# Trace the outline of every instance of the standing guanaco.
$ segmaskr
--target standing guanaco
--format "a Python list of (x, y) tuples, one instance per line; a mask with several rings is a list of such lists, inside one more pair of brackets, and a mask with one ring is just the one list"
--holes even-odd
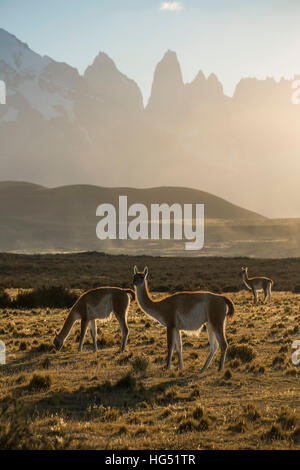
[(167, 296), (157, 302), (150, 299), (147, 282), (148, 269), (146, 266), (143, 272), (139, 272), (135, 265), (134, 270), (133, 284), (135, 288), (137, 301), (141, 309), (147, 314), (157, 320), (167, 328), (167, 343), (168, 347), (167, 366), (167, 370), (171, 367), (172, 356), (175, 345), (177, 350), (180, 368), (183, 368), (181, 334), (181, 330), (192, 331), (199, 331), (204, 323), (207, 322), (210, 347), (210, 351), (206, 361), (201, 371), (205, 371), (208, 367), (219, 345), (221, 352), (221, 356), (219, 366), (219, 370), (223, 370), (227, 347), (227, 342), (225, 336), (225, 326), (227, 316), (232, 317), (234, 314), (234, 304), (230, 299), (224, 296), (202, 291), (186, 292), (178, 292), (172, 295)]
[(269, 301), (271, 301), (271, 290), (274, 283), (272, 279), (265, 277), (257, 277), (249, 278), (248, 275), (248, 267), (242, 267), (241, 270), (242, 279), (245, 285), (248, 289), (253, 291), (252, 292), (254, 297), (254, 303), (257, 303), (258, 299), (258, 291), (262, 291), (263, 289), (264, 295), (264, 301), (265, 303), (267, 296)]
[(135, 301), (135, 294), (133, 290), (129, 289), (124, 289), (116, 287), (99, 287), (85, 292), (79, 297), (71, 309), (59, 334), (55, 333), (54, 344), (56, 349), (60, 350), (72, 327), (76, 320), (81, 320), (81, 330), (78, 350), (81, 351), (88, 326), (91, 324), (91, 333), (94, 347), (94, 351), (97, 351), (97, 334), (96, 319), (108, 319), (111, 313), (113, 312), (119, 323), (122, 335), (121, 353), (125, 350), (128, 335), (127, 314), (130, 304), (130, 298)]

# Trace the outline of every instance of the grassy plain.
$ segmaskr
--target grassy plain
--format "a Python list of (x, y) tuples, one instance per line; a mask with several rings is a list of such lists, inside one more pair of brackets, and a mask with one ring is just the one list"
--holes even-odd
[[(241, 286), (239, 291), (225, 293), (235, 301), (236, 315), (227, 325), (228, 353), (224, 371), (217, 372), (219, 351), (207, 372), (200, 375), (199, 371), (205, 360), (209, 349), (206, 330), (197, 337), (183, 334), (183, 346), (184, 370), (179, 370), (175, 351), (171, 371), (165, 371), (166, 353), (166, 332), (164, 327), (140, 311), (136, 303), (132, 303), (128, 314), (129, 338), (126, 352), (118, 354), (121, 337), (118, 324), (114, 316), (105, 323), (98, 322), (98, 352), (93, 351), (91, 336), (88, 331), (82, 353), (78, 353), (79, 323), (75, 324), (62, 350), (58, 352), (51, 347), (55, 331), (61, 327), (69, 310), (54, 308), (0, 309), (0, 339), (6, 343), (8, 364), (0, 366), (0, 448), (53, 449), (300, 449), (300, 368), (291, 362), (292, 342), (300, 338), (299, 294), (288, 291), (274, 291), (272, 303), (253, 305), (251, 294)], [(27, 276), (26, 271), (16, 270), (16, 276), (19, 287), (3, 286), (13, 299), (20, 290), (21, 280)], [(169, 267), (173, 284), (185, 288), (181, 270), (171, 269), (175, 264)], [(128, 258), (118, 258), (116, 264), (128, 263)], [(167, 293), (153, 291), (153, 297), (158, 298)], [(184, 260), (188, 277), (190, 260)], [(227, 265), (231, 269), (236, 260), (228, 260)], [(284, 266), (290, 273), (294, 264)], [(164, 279), (159, 282), (168, 285), (167, 274)], [(61, 266), (57, 265), (57, 273), (63, 272)], [(145, 260), (138, 260), (142, 269)], [(31, 287), (22, 284), (22, 291)], [(253, 268), (259, 269), (259, 260)], [(54, 275), (50, 266), (49, 273)]]

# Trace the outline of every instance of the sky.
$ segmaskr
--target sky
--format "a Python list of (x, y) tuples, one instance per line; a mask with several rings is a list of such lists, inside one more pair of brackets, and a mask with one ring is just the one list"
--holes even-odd
[(300, 72), (300, 0), (188, 0), (166, 2), (155, 0), (0, 0), (0, 26), (16, 36), (37, 53), (49, 56), (55, 60), (65, 62), (83, 72), (100, 51), (107, 53), (114, 61), (120, 71), (136, 81), (143, 93), (145, 105), (149, 97), (155, 67), (168, 49), (175, 50), (181, 65), (184, 82), (191, 82), (200, 69), (207, 75), (215, 73), (223, 85), (225, 94), (231, 96), (237, 83), (242, 77), (253, 76), (260, 78), (271, 76), (277, 79), (281, 77), (291, 78)]

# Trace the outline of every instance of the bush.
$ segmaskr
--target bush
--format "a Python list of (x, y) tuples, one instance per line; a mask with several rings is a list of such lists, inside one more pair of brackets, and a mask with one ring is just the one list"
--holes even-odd
[(23, 406), (15, 400), (11, 400), (8, 398), (1, 403), (0, 412), (0, 450), (22, 450), (30, 448), (33, 435), (29, 421), (29, 418), (25, 415), (25, 411)]
[(255, 421), (261, 418), (261, 414), (259, 410), (252, 404), (250, 403), (245, 406), (245, 414), (247, 418), (251, 421)]
[(132, 368), (136, 371), (144, 371), (148, 368), (149, 364), (149, 360), (145, 357), (144, 357), (140, 356), (142, 357), (137, 357), (133, 360), (131, 362)]
[(239, 285), (231, 285), (223, 287), (222, 291), (225, 293), (238, 292), (241, 290), (241, 286)]
[(237, 358), (241, 360), (244, 363), (251, 362), (256, 356), (256, 354), (252, 347), (245, 345), (233, 345), (228, 348), (227, 355), (228, 359), (233, 359)]
[(78, 296), (68, 291), (65, 287), (59, 286), (43, 286), (35, 289), (30, 292), (19, 293), (14, 301), (11, 302), (11, 306), (18, 308), (47, 308), (45, 307), (54, 308), (70, 308), (75, 302)]
[(5, 289), (0, 289), (0, 308), (5, 308), (10, 307), (11, 303), (11, 300), (9, 295), (3, 290)]
[(28, 385), (28, 389), (31, 391), (43, 391), (48, 390), (51, 386), (52, 382), (52, 378), (48, 375), (44, 375), (34, 374), (29, 384)]
[(178, 428), (178, 432), (180, 433), (184, 432), (188, 432), (192, 431), (197, 430), (199, 425), (198, 421), (192, 418), (190, 418), (181, 422)]
[(230, 369), (227, 369), (224, 374), (224, 376), (223, 376), (225, 380), (228, 380), (232, 378), (232, 371), (231, 373)]
[(247, 431), (248, 427), (247, 421), (245, 418), (241, 417), (237, 419), (236, 422), (228, 427), (229, 430), (238, 433), (244, 433)]
[(115, 387), (120, 388), (131, 390), (135, 390), (136, 388), (136, 381), (135, 376), (134, 378), (130, 372), (124, 376), (116, 383)]
[(178, 432), (180, 433), (184, 432), (199, 431), (204, 431), (208, 430), (210, 425), (210, 421), (209, 418), (204, 417), (199, 420), (199, 421), (193, 418), (190, 418), (183, 420), (180, 424), (178, 428)]
[(277, 421), (281, 426), (283, 430), (294, 430), (299, 422), (299, 417), (288, 407), (284, 407), (286, 408), (282, 408), (278, 417)]
[(292, 434), (291, 437), (294, 442), (295, 445), (299, 445), (300, 443), (300, 425), (299, 428), (298, 426)]
[(270, 429), (261, 435), (261, 439), (264, 440), (271, 442), (275, 440), (281, 440), (285, 439), (285, 434), (284, 434), (280, 425), (275, 424), (273, 425), (272, 425)]
[(196, 406), (192, 412), (192, 417), (195, 419), (199, 419), (203, 418), (203, 417), (205, 413), (205, 412), (204, 408), (200, 405)]

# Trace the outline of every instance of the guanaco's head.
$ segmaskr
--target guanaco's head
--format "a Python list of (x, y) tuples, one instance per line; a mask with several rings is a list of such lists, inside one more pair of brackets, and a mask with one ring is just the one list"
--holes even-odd
[(241, 267), (241, 275), (245, 274), (243, 273), (247, 274), (248, 270), (248, 267)]
[(57, 333), (55, 330), (55, 336), (53, 342), (54, 345), (57, 350), (60, 350), (61, 349), (63, 345), (63, 341)]
[(138, 272), (137, 266), (134, 266), (134, 271), (133, 282), (134, 286), (138, 286), (142, 285), (147, 277), (148, 273), (148, 267), (145, 267), (143, 272)]

